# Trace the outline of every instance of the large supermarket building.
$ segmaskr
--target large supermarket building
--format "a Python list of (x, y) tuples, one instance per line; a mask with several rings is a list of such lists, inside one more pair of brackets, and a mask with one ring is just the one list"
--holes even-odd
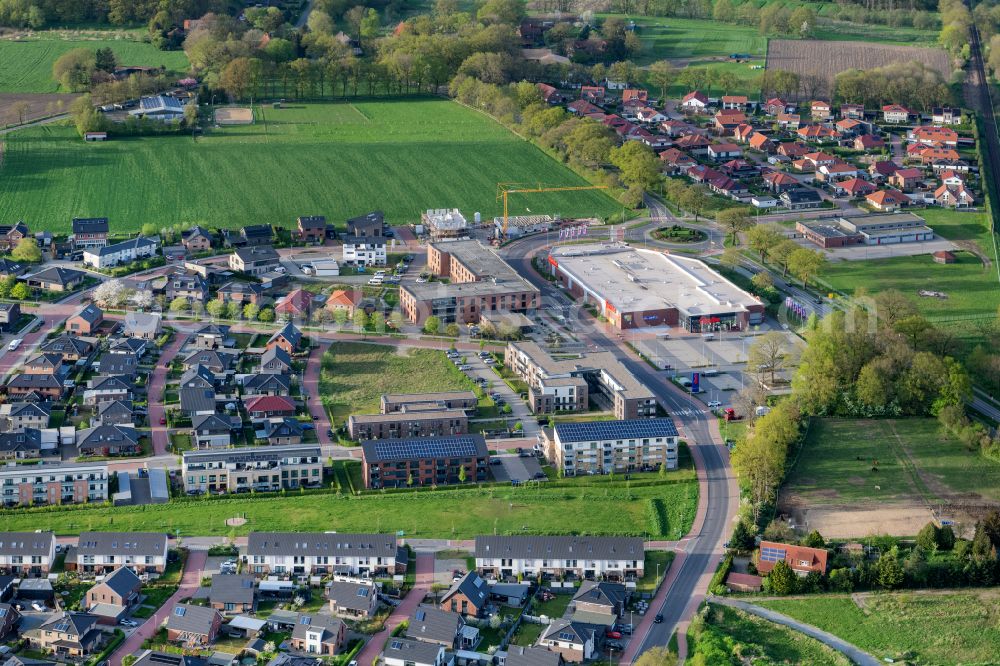
[(679, 326), (691, 332), (706, 332), (724, 330), (746, 330), (748, 326), (762, 323), (765, 308), (763, 303), (728, 280), (699, 260), (651, 250), (638, 249), (622, 244), (588, 244), (554, 247), (547, 258), (550, 270), (576, 298), (595, 306), (604, 317), (620, 330), (659, 326)]

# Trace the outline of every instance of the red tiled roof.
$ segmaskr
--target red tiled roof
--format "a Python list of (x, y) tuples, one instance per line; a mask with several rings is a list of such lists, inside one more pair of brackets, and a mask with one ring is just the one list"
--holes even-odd
[(760, 545), (761, 558), (757, 565), (758, 572), (767, 573), (772, 570), (777, 560), (765, 559), (765, 553), (774, 554), (784, 551), (784, 561), (794, 570), (800, 572), (816, 571), (820, 573), (825, 573), (828, 553), (825, 549), (820, 549), (774, 542), (762, 541)]
[(295, 407), (295, 403), (289, 398), (281, 396), (270, 396), (263, 395), (251, 397), (243, 402), (248, 412), (255, 412), (262, 411), (266, 412), (289, 411), (294, 411)]

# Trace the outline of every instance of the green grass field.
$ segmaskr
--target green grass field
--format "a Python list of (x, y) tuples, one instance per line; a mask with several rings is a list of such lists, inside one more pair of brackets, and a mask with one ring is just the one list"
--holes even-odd
[(351, 413), (374, 414), (379, 412), (381, 394), (386, 392), (413, 393), (474, 389), (474, 383), (449, 360), (442, 351), (421, 349), (400, 349), (391, 346), (360, 343), (336, 342), (323, 358), (320, 385), (324, 400), (339, 426)]
[(337, 530), (349, 532), (402, 531), (409, 537), (466, 539), (489, 533), (644, 535), (650, 531), (647, 508), (649, 499), (662, 499), (667, 512), (670, 539), (680, 538), (690, 529), (697, 502), (698, 484), (688, 469), (667, 477), (681, 482), (628, 487), (623, 478), (605, 484), (573, 483), (519, 487), (472, 488), (398, 493), (375, 493), (354, 497), (326, 494), (300, 495), (292, 491), (283, 497), (249, 497), (245, 495), (223, 499), (131, 507), (94, 506), (58, 511), (10, 511), (1, 516), (5, 530), (51, 530), (64, 535), (90, 530), (150, 531), (178, 532), (181, 536), (202, 535), (228, 535), (234, 530), (225, 524), (227, 519), (243, 515), (247, 523), (234, 531), (241, 535), (254, 531), (302, 531)]
[[(389, 223), (416, 222), (427, 208), (458, 207), (470, 217), (478, 210), (488, 217), (503, 211), (495, 196), (497, 182), (539, 182), (552, 185), (584, 185), (583, 179), (488, 118), (450, 101), (409, 99), (330, 104), (297, 104), (281, 109), (258, 110), (257, 124), (213, 130), (195, 142), (189, 135), (110, 140), (105, 143), (84, 143), (72, 128), (47, 126), (8, 134), (0, 177), (0, 223), (22, 219), (54, 232), (68, 231), (72, 217), (108, 216), (114, 231), (136, 231), (147, 221), (161, 226), (200, 221), (211, 226), (235, 227), (254, 221), (290, 226), (298, 215), (322, 214), (336, 223), (375, 209), (383, 210)], [(579, 216), (608, 215), (620, 211), (620, 205), (600, 190), (540, 194), (510, 199), (511, 214), (519, 214), (529, 207), (533, 212)]]
[[(714, 605), (709, 605), (703, 630), (696, 636), (689, 630), (689, 645), (696, 656), (699, 652), (699, 644), (726, 646), (732, 654), (733, 665), (751, 662), (755, 664), (808, 664), (812, 666), (848, 666), (852, 663), (844, 656), (814, 639), (795, 631), (734, 608)], [(748, 662), (737, 658), (737, 654)]]
[(796, 599), (761, 601), (761, 605), (809, 623), (849, 641), (878, 658), (904, 658), (908, 664), (995, 664), (1000, 646), (1000, 606), (997, 602), (996, 589), (946, 594), (882, 593), (861, 597), (862, 608), (848, 596), (812, 596)]
[(5, 39), (0, 41), (0, 92), (41, 93), (59, 92), (60, 86), (52, 77), (52, 65), (63, 53), (81, 47), (95, 50), (106, 47), (113, 48), (119, 64), (139, 66), (163, 66), (172, 72), (180, 74), (187, 71), (190, 65), (184, 51), (161, 51), (150, 44), (127, 40), (96, 39), (78, 40), (63, 39), (41, 32), (41, 37), (17, 41)]
[[(818, 419), (812, 420), (800, 457), (782, 487), (782, 493), (791, 493), (814, 505), (918, 500), (922, 497), (930, 500), (943, 499), (951, 493), (973, 494), (987, 500), (1000, 500), (1000, 464), (967, 449), (957, 440), (941, 431), (936, 419), (896, 419), (876, 420)], [(873, 460), (878, 460), (879, 472), (871, 472)]]

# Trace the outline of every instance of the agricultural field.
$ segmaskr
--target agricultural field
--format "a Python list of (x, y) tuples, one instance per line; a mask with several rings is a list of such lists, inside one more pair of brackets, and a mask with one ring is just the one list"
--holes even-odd
[(956, 593), (883, 593), (848, 596), (834, 595), (811, 595), (797, 599), (763, 600), (759, 604), (813, 625), (849, 641), (879, 659), (889, 658), (915, 665), (938, 664), (994, 664), (1000, 644), (1000, 606), (997, 602), (997, 590), (991, 589)]
[(344, 423), (350, 414), (375, 414), (379, 412), (381, 394), (386, 392), (411, 393), (473, 389), (474, 383), (438, 350), (407, 349), (391, 346), (359, 343), (335, 342), (323, 357), (320, 384), (324, 401), (332, 415), (335, 426)]
[[(737, 609), (719, 605), (709, 604), (701, 614), (705, 621), (697, 633), (693, 624), (688, 632), (688, 645), (695, 656), (704, 649), (707, 654), (709, 646), (722, 648), (734, 655), (733, 665), (745, 662), (736, 660), (735, 655), (759, 664), (808, 664), (812, 666), (849, 666), (851, 662), (845, 656), (814, 639), (791, 629)], [(712, 650), (712, 654), (718, 655), (718, 651)]]
[[(401, 532), (408, 538), (470, 539), (481, 534), (575, 534), (653, 536), (648, 507), (653, 499), (661, 500), (666, 513), (667, 533), (656, 538), (678, 539), (690, 530), (697, 503), (698, 485), (691, 469), (668, 474), (669, 483), (657, 478), (643, 485), (619, 477), (557, 481), (515, 488), (510, 486), (374, 493), (355, 496), (327, 493), (302, 495), (290, 490), (287, 495), (266, 497), (241, 495), (220, 499), (176, 500), (167, 504), (130, 507), (85, 506), (65, 507), (59, 511), (14, 510), (2, 513), (5, 530), (53, 530), (62, 536), (89, 530), (156, 531), (187, 535), (244, 535), (252, 531), (310, 531), (323, 524), (325, 529), (349, 532)], [(226, 520), (235, 516), (246, 517), (247, 523), (235, 529), (227, 525)]]
[(1000, 464), (968, 449), (958, 440), (943, 432), (935, 419), (859, 420), (818, 418), (812, 420), (801, 452), (779, 493), (779, 509), (793, 516), (797, 524), (807, 524), (827, 536), (856, 537), (878, 532), (912, 537), (931, 517), (928, 507), (936, 509), (940, 515), (971, 524), (965, 508), (1000, 504)]
[[(0, 93), (0, 127), (10, 125), (19, 124), (22, 120), (26, 122), (62, 113), (68, 110), (72, 102), (79, 95), (64, 93)], [(23, 118), (19, 107), (23, 103), (28, 105), (23, 110)]]
[(817, 74), (827, 78), (832, 89), (833, 78), (839, 73), (849, 69), (871, 69), (896, 62), (919, 61), (940, 72), (946, 81), (950, 78), (952, 68), (949, 56), (941, 49), (905, 46), (859, 41), (834, 41), (773, 39), (767, 45), (767, 68), (791, 71), (803, 75)]
[(115, 53), (119, 64), (138, 66), (164, 66), (168, 70), (178, 74), (186, 72), (190, 66), (184, 51), (161, 51), (150, 44), (126, 38), (116, 39), (103, 38), (100, 32), (90, 33), (94, 38), (68, 38), (57, 32), (34, 33), (30, 38), (10, 39), (0, 39), (0, 92), (35, 93), (51, 93), (60, 92), (60, 86), (52, 77), (52, 64), (63, 54), (75, 48), (87, 48), (95, 50), (109, 46)]
[[(255, 124), (214, 129), (195, 141), (188, 135), (113, 139), (103, 143), (83, 143), (72, 127), (48, 125), (7, 134), (0, 176), (0, 224), (22, 219), (57, 233), (68, 231), (72, 217), (108, 216), (115, 232), (137, 231), (147, 221), (162, 226), (200, 222), (215, 227), (236, 227), (254, 221), (290, 226), (299, 214), (321, 214), (336, 222), (380, 208), (392, 225), (416, 221), (427, 208), (458, 207), (470, 215), (478, 210), (488, 217), (503, 211), (495, 196), (497, 182), (519, 181), (563, 185), (586, 185), (582, 178), (485, 116), (451, 101), (410, 99), (348, 103), (296, 104), (279, 109), (258, 107)], [(547, 193), (510, 201), (513, 212), (529, 206), (532, 211), (574, 216), (605, 216), (620, 211), (620, 204), (601, 191)]]

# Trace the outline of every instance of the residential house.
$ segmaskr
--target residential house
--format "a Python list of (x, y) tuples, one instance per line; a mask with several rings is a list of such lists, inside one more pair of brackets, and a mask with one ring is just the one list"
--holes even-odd
[(602, 104), (605, 99), (606, 91), (604, 87), (600, 86), (582, 86), (580, 90), (581, 98), (582, 99), (594, 104)]
[(924, 173), (922, 169), (912, 168), (897, 169), (892, 175), (887, 178), (889, 184), (901, 190), (909, 190), (918, 186), (924, 178)]
[(260, 224), (256, 225), (248, 225), (241, 228), (237, 234), (226, 231), (226, 244), (235, 247), (245, 247), (268, 246), (273, 245), (274, 234), (273, 227), (269, 224)]
[(99, 456), (103, 457), (133, 455), (141, 453), (141, 447), (139, 441), (139, 434), (133, 426), (109, 425), (99, 425), (91, 428), (76, 431), (76, 442), (78, 450), (81, 456)]
[(813, 151), (810, 146), (796, 142), (788, 142), (786, 143), (781, 143), (776, 150), (777, 154), (793, 159), (801, 158)]
[(840, 136), (839, 132), (823, 125), (817, 125), (813, 124), (804, 126), (799, 128), (796, 133), (802, 140), (820, 143), (836, 141)]
[(110, 375), (111, 376), (98, 376), (89, 381), (83, 393), (84, 405), (95, 406), (102, 402), (118, 400), (123, 401), (133, 399), (134, 382), (130, 378)]
[(763, 175), (763, 182), (765, 187), (776, 194), (780, 194), (784, 191), (800, 187), (801, 183), (798, 179), (786, 173), (779, 171), (773, 171)]
[(757, 131), (752, 125), (746, 123), (742, 123), (733, 130), (732, 135), (735, 141), (739, 143), (748, 143), (750, 139)]
[(86, 573), (106, 573), (125, 566), (133, 569), (138, 573), (162, 573), (167, 565), (168, 545), (167, 535), (163, 533), (141, 532), (81, 532), (75, 554), (76, 560), (66, 562), (67, 568)]
[(711, 159), (718, 160), (730, 159), (737, 158), (742, 156), (742, 150), (737, 144), (731, 143), (723, 143), (719, 144), (712, 144), (707, 147), (708, 155)]
[(644, 89), (630, 89), (628, 88), (622, 91), (622, 102), (624, 106), (634, 102), (640, 105), (648, 105), (648, 91)]
[(907, 123), (912, 113), (908, 108), (898, 104), (889, 104), (882, 107), (883, 120), (888, 123)]
[(338, 617), (356, 619), (369, 619), (375, 616), (379, 604), (378, 595), (378, 589), (374, 583), (368, 580), (352, 579), (340, 580), (336, 579), (326, 586), (325, 595), (329, 602), (330, 613)]
[(259, 369), (261, 374), (287, 374), (292, 371), (293, 365), (291, 357), (285, 350), (280, 347), (275, 346), (265, 351), (261, 358)]
[(7, 393), (16, 401), (32, 394), (36, 394), (45, 400), (55, 401), (62, 397), (64, 390), (62, 376), (54, 374), (24, 373), (13, 376), (6, 384)]
[(182, 232), (181, 243), (186, 250), (193, 254), (209, 251), (212, 249), (215, 239), (215, 235), (207, 229), (196, 224), (195, 226)]
[(848, 119), (863, 120), (865, 117), (865, 110), (864, 105), (858, 104), (842, 104), (840, 108), (840, 114), (842, 118)]
[(8, 432), (31, 428), (39, 429), (48, 427), (51, 411), (51, 404), (47, 402), (8, 402), (0, 405), (0, 432)]
[(795, 106), (779, 98), (773, 98), (766, 101), (763, 106), (764, 112), (769, 115), (776, 116), (782, 113), (790, 113), (795, 110)]
[(690, 134), (697, 134), (702, 132), (686, 121), (682, 120), (667, 120), (660, 124), (661, 131), (669, 137), (674, 138)]
[(191, 302), (205, 303), (209, 297), (210, 289), (206, 280), (199, 273), (179, 271), (167, 276), (165, 291), (166, 299), (171, 302), (177, 298), (184, 298)]
[(180, 412), (186, 416), (193, 419), (195, 416), (212, 414), (216, 413), (217, 403), (215, 389), (193, 388), (182, 387), (179, 391)]
[(668, 175), (679, 175), (698, 163), (685, 153), (675, 148), (670, 148), (660, 154), (660, 158), (663, 165), (663, 171)]
[(179, 388), (190, 388), (213, 389), (219, 382), (215, 374), (206, 366), (199, 364), (191, 365), (182, 375), (179, 382)]
[(29, 275), (24, 278), (29, 287), (54, 292), (66, 292), (73, 291), (81, 285), (85, 277), (83, 272), (58, 266), (51, 266)]
[(637, 108), (636, 115), (637, 119), (641, 122), (649, 124), (657, 124), (668, 119), (666, 115), (648, 106)]
[(109, 222), (107, 217), (100, 218), (72, 218), (72, 234), (71, 239), (75, 250), (105, 247), (108, 243)]
[[(22, 618), (21, 615), (11, 603), (0, 603), (0, 641), (7, 641), (13, 637)], [(6, 664), (10, 666), (20, 666), (17, 664), (12, 664), (9, 659)]]
[(798, 131), (801, 126), (801, 118), (799, 114), (795, 113), (782, 113), (784, 112), (776, 114), (776, 124), (781, 128), (789, 132)]
[(300, 240), (307, 243), (312, 242), (322, 244), (326, 238), (327, 225), (325, 216), (301, 216), (297, 218), (297, 233)]
[(385, 666), (446, 666), (453, 663), (442, 645), (401, 638), (391, 638), (382, 653), (382, 661)]
[(42, 451), (41, 431), (37, 428), (23, 428), (16, 431), (0, 433), (0, 460), (7, 461), (31, 460), (40, 458)]
[(947, 127), (931, 126), (919, 126), (908, 131), (907, 138), (908, 142), (934, 147), (956, 147), (958, 144), (958, 133), (954, 130)]
[[(132, 666), (203, 666), (204, 660), (200, 657), (149, 650), (142, 651)], [(293, 666), (320, 666), (317, 664), (303, 664)]]
[(211, 578), (211, 583), (208, 596), (210, 607), (226, 616), (248, 613), (253, 614), (256, 609), (256, 581), (254, 576), (250, 575), (228, 574), (214, 574)]
[(88, 612), (98, 617), (102, 623), (116, 625), (121, 618), (140, 603), (142, 583), (138, 575), (129, 567), (120, 567), (89, 589), (84, 596), (83, 604)]
[(274, 417), (291, 417), (295, 415), (296, 411), (296, 407), (294, 402), (290, 398), (282, 396), (260, 395), (248, 398), (244, 400), (244, 406), (250, 418), (256, 420)]
[(812, 120), (822, 122), (832, 119), (833, 116), (830, 103), (825, 101), (815, 100), (810, 103), (811, 114)]
[(104, 642), (104, 634), (97, 626), (99, 617), (87, 613), (65, 612), (50, 617), (39, 627), (25, 633), (28, 643), (35, 649), (53, 654), (60, 658), (69, 659), (82, 659), (98, 651)]
[(679, 149), (686, 151), (693, 155), (706, 155), (710, 142), (707, 137), (700, 134), (688, 134), (680, 137), (674, 142), (674, 146)]
[(869, 174), (874, 181), (878, 181), (885, 180), (896, 172), (899, 168), (895, 163), (889, 160), (881, 160), (870, 163), (868, 170)]
[(616, 624), (623, 615), (629, 596), (625, 585), (613, 582), (585, 580), (573, 596), (572, 603), (574, 620), (603, 625), (610, 628)]
[(285, 351), (290, 354), (294, 353), (300, 345), (302, 338), (300, 330), (293, 324), (289, 322), (279, 331), (272, 335), (266, 344), (266, 348), (270, 349), (275, 346), (281, 347)]
[(708, 97), (704, 94), (698, 91), (692, 91), (685, 95), (681, 102), (680, 106), (683, 111), (696, 113), (703, 112), (708, 105)]
[(536, 87), (544, 101), (549, 104), (559, 104), (563, 102), (563, 97), (555, 87), (544, 83), (536, 83)]
[(125, 316), (123, 335), (149, 341), (155, 340), (159, 337), (162, 331), (162, 316), (158, 313), (145, 313), (128, 311)]
[(74, 362), (88, 358), (93, 351), (95, 346), (91, 341), (78, 338), (78, 337), (62, 334), (41, 344), (40, 351), (46, 353), (55, 353), (60, 354), (65, 362)]
[(259, 276), (277, 269), (280, 265), (280, 259), (278, 254), (271, 246), (253, 246), (237, 248), (229, 257), (229, 269), (255, 276)]
[(817, 179), (826, 182), (832, 182), (838, 179), (852, 178), (857, 176), (857, 170), (854, 166), (847, 163), (839, 161), (831, 165), (823, 165), (817, 169)]
[(131, 353), (123, 352), (111, 352), (109, 351), (101, 356), (97, 363), (94, 364), (95, 370), (99, 370), (103, 374), (129, 377), (134, 379), (138, 371), (138, 360), (137, 356)]
[(866, 124), (859, 120), (849, 118), (845, 118), (836, 122), (834, 126), (839, 133), (844, 137), (853, 137), (860, 134), (864, 136), (863, 132), (867, 128)]
[(353, 320), (355, 310), (362, 301), (362, 292), (359, 290), (335, 290), (328, 296), (324, 308), (334, 314), (339, 310), (345, 311), (347, 320)]
[(232, 346), (233, 342), (230, 336), (231, 326), (215, 324), (208, 324), (197, 331), (193, 339), (193, 345), (198, 349), (216, 349)]
[(699, 164), (688, 169), (686, 175), (693, 181), (697, 183), (706, 183), (723, 175), (718, 171), (710, 167)]
[(109, 349), (112, 353), (124, 354), (128, 354), (140, 359), (145, 355), (146, 351), (150, 348), (149, 341), (144, 340), (137, 338), (122, 338), (110, 340)]
[(538, 640), (537, 644), (559, 654), (567, 662), (579, 663), (589, 660), (596, 654), (599, 637), (604, 631), (604, 627), (575, 621), (570, 619), (561, 618), (554, 621), (544, 628)]
[(942, 184), (935, 190), (934, 195), (935, 202), (940, 206), (956, 208), (967, 208), (975, 205), (975, 196), (968, 190), (964, 184), (950, 187), (946, 184)]
[(149, 258), (156, 255), (159, 245), (158, 240), (141, 236), (118, 243), (85, 249), (83, 255), (83, 263), (98, 269), (103, 269), (131, 263), (137, 260)]
[(30, 577), (47, 576), (55, 559), (55, 553), (56, 539), (54, 533), (50, 531), (42, 532), (0, 532), (0, 575), (12, 575), (18, 577)]
[(459, 647), (459, 638), (465, 625), (465, 620), (461, 614), (427, 604), (420, 604), (411, 616), (403, 636), (408, 639), (441, 645), (448, 649)]
[(760, 574), (765, 575), (770, 572), (778, 561), (785, 561), (796, 574), (803, 577), (812, 572), (816, 572), (822, 575), (826, 573), (828, 550), (761, 540), (756, 568)]
[(293, 650), (305, 653), (330, 656), (334, 656), (346, 639), (346, 627), (343, 621), (330, 615), (316, 614), (300, 614), (298, 621), (292, 631), (291, 644)]
[(399, 552), (396, 536), (392, 534), (376, 534), (276, 532), (253, 532), (249, 535), (247, 549), (247, 562), (249, 571), (257, 575), (319, 575), (337, 573), (355, 576), (391, 575), (406, 572), (406, 555)]
[(746, 110), (749, 103), (748, 96), (726, 95), (721, 98), (722, 108), (725, 109), (734, 109), (744, 111)]
[(384, 214), (380, 211), (373, 211), (372, 213), (347, 220), (347, 232), (343, 239), (343, 261), (351, 265), (368, 266), (385, 266), (387, 262), (387, 238), (385, 232)]
[(14, 261), (6, 257), (0, 257), (0, 278), (17, 277), (21, 276), (29, 268), (24, 264)]
[(233, 431), (241, 426), (241, 423), (226, 415), (213, 413), (209, 414), (196, 414), (191, 417), (192, 423), (191, 431), (195, 446), (199, 449), (203, 448), (224, 447), (231, 445)]
[(215, 608), (179, 603), (170, 611), (165, 625), (168, 640), (192, 647), (202, 647), (211, 645), (215, 640), (222, 623), (222, 616)]
[(65, 374), (66, 370), (63, 366), (62, 358), (58, 354), (40, 353), (29, 358), (22, 367), (24, 372), (30, 374), (51, 374), (61, 376)]
[(259, 306), (264, 299), (264, 290), (261, 284), (238, 281), (233, 281), (225, 284), (220, 287), (217, 292), (217, 298), (224, 303), (237, 302), (241, 304), (254, 304)]
[(865, 197), (867, 204), (876, 210), (887, 213), (891, 212), (895, 212), (908, 203), (908, 197), (897, 190), (893, 189), (886, 189), (873, 192)]
[(856, 198), (861, 197), (873, 192), (877, 189), (874, 185), (867, 181), (860, 178), (855, 177), (847, 180), (831, 182), (831, 186), (838, 196), (847, 196), (851, 198)]
[(717, 112), (714, 119), (714, 125), (717, 132), (721, 135), (726, 135), (730, 134), (738, 128), (741, 124), (746, 124), (747, 120), (745, 114), (741, 111), (723, 109)]
[(864, 134), (854, 138), (851, 145), (855, 150), (870, 151), (877, 151), (885, 148), (885, 143), (883, 139), (870, 134)]
[(440, 606), (447, 610), (467, 616), (477, 617), (484, 616), (490, 601), (489, 587), (486, 580), (472, 570), (453, 583), (447, 592), (441, 597)]
[(578, 116), (599, 116), (603, 117), (605, 111), (586, 100), (581, 99), (569, 103), (566, 108), (571, 113)]
[(750, 137), (748, 141), (749, 147), (752, 149), (767, 153), (772, 153), (775, 149), (775, 144), (769, 137), (759, 132), (754, 132)]
[(243, 377), (242, 390), (243, 396), (256, 396), (260, 395), (273, 396), (289, 396), (291, 392), (291, 380), (289, 376), (284, 374), (270, 373), (260, 373)]
[(817, 191), (809, 188), (799, 187), (800, 188), (789, 189), (782, 192), (779, 197), (783, 205), (790, 210), (797, 210), (819, 208), (822, 202), (822, 199)]
[(710, 190), (722, 196), (726, 196), (736, 201), (749, 194), (749, 190), (747, 186), (741, 182), (727, 176), (720, 176), (709, 181), (708, 184)]
[(23, 221), (19, 221), (13, 225), (0, 225), (0, 251), (9, 252), (13, 250), (23, 238), (33, 238), (27, 225)]
[(299, 420), (289, 417), (272, 417), (255, 424), (255, 438), (259, 441), (266, 440), (269, 445), (285, 446), (301, 444), (303, 438), (304, 428)]
[(962, 124), (963, 120), (960, 108), (946, 107), (933, 107), (931, 116), (933, 124), (944, 125), (957, 125)]
[(97, 408), (97, 415), (94, 421), (99, 425), (121, 425), (130, 426), (135, 424), (137, 417), (131, 401), (116, 400), (99, 402)]
[(194, 351), (182, 360), (182, 364), (185, 369), (190, 369), (198, 365), (202, 365), (213, 373), (220, 374), (226, 373), (234, 369), (238, 359), (239, 354), (236, 350), (220, 349), (203, 349)]
[(275, 303), (274, 310), (276, 315), (286, 318), (297, 317), (308, 317), (312, 309), (313, 297), (311, 293), (301, 289), (295, 289), (284, 297), (280, 299)]
[(942, 148), (927, 147), (918, 150), (917, 157), (922, 165), (939, 163), (939, 161), (946, 160), (956, 161), (961, 159), (960, 154), (954, 148)]

